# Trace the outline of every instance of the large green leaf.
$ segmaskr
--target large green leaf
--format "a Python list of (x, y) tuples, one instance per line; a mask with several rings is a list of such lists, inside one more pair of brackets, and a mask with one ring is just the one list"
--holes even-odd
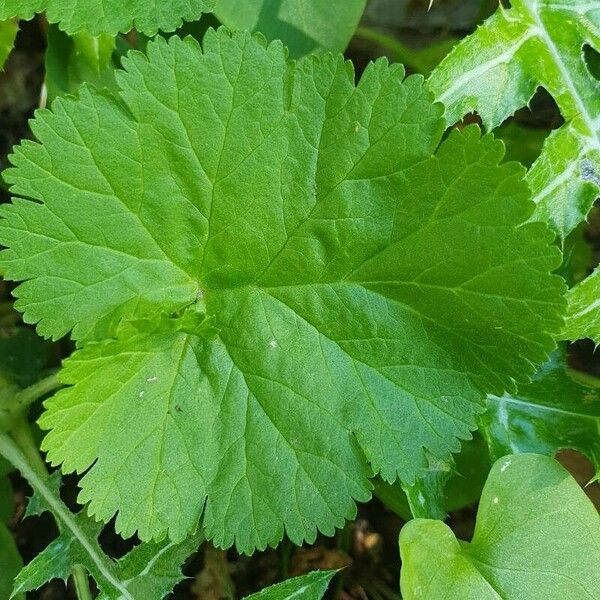
[(366, 4), (366, 0), (330, 0), (326, 2), (322, 0), (218, 0), (214, 11), (220, 21), (232, 30), (249, 30), (261, 32), (270, 40), (279, 39), (289, 48), (291, 56), (295, 57), (322, 50), (341, 52), (345, 49), (357, 26)]
[(589, 338), (600, 345), (600, 268), (596, 268), (591, 275), (571, 289), (568, 294), (568, 311), (565, 325), (562, 335), (563, 339), (574, 340)]
[(400, 541), (402, 559), (401, 590), (404, 599), (489, 600), (509, 599), (546, 600), (594, 600), (600, 597), (600, 518), (595, 508), (572, 477), (553, 458), (532, 454), (521, 454), (500, 459), (492, 468), (480, 500), (474, 536), (470, 543), (458, 541), (449, 527), (441, 521), (417, 519), (410, 522), (401, 530)]
[(597, 386), (579, 381), (567, 371), (563, 354), (557, 351), (548, 363), (542, 367), (534, 377), (532, 383), (520, 385), (518, 394), (488, 397), (486, 412), (480, 418), (480, 430), (487, 440), (492, 457), (497, 458), (507, 454), (532, 452), (554, 456), (559, 449), (568, 448), (578, 450), (587, 456), (593, 464), (597, 474), (600, 474), (600, 379)]
[(324, 595), (331, 580), (337, 571), (316, 571), (306, 575), (290, 579), (278, 584), (269, 587), (244, 599), (247, 600), (320, 600)]
[(496, 127), (519, 108), (527, 105), (539, 85), (548, 90), (555, 99), (566, 122), (564, 126), (550, 135), (539, 158), (527, 175), (537, 206), (534, 218), (549, 222), (562, 239), (584, 219), (597, 195), (600, 182), (600, 83), (589, 71), (583, 56), (583, 45), (588, 44), (600, 51), (600, 4), (584, 0), (513, 0), (510, 10), (502, 7), (472, 35), (465, 38), (434, 72), (430, 81), (438, 99), (446, 104), (448, 121), (454, 122), (470, 112), (478, 112), (488, 130)]
[[(7, 246), (0, 263), (8, 279), (28, 280), (17, 288), (17, 308), (47, 336), (59, 337), (70, 331), (84, 346), (67, 361), (61, 379), (70, 386), (48, 402), (40, 425), (51, 430), (43, 445), (53, 463), (83, 474), (80, 499), (98, 519), (109, 520), (118, 512), (116, 528), (126, 536), (182, 539), (202, 515), (206, 534), (220, 546), (236, 545), (247, 552), (281, 540), (284, 530), (293, 541), (314, 540), (318, 529), (329, 535), (355, 513), (354, 501), (369, 499), (371, 468), (385, 479), (412, 482), (434, 461), (446, 460), (470, 436), (485, 393), (513, 392), (553, 346), (552, 336), (561, 326), (563, 280), (549, 274), (561, 261), (548, 230), (541, 223), (525, 223), (533, 210), (519, 164), (501, 164), (503, 145), (473, 128), (453, 132), (434, 155), (445, 126), (419, 75), (404, 80), (403, 67), (379, 61), (369, 66), (356, 86), (351, 66), (340, 56), (325, 55), (288, 64), (282, 45), (222, 31), (207, 33), (203, 52), (193, 39), (151, 42), (148, 57), (132, 53), (119, 76), (120, 101), (84, 89), (79, 100), (57, 100), (51, 112), (41, 111), (31, 127), (41, 143), (24, 142), (12, 158), (16, 167), (5, 173), (14, 193), (28, 198), (3, 206), (0, 241)], [(134, 321), (116, 328), (120, 318)]]
[(184, 21), (191, 21), (200, 18), (201, 14), (213, 9), (216, 0), (126, 0), (32, 0), (0, 0), (0, 19), (9, 19), (15, 17), (21, 19), (30, 19), (37, 13), (46, 11), (48, 20), (52, 23), (58, 23), (63, 30), (70, 34), (86, 31), (94, 36), (104, 33), (115, 34), (119, 32), (126, 32), (133, 28), (150, 35), (155, 34), (158, 30), (173, 31)]

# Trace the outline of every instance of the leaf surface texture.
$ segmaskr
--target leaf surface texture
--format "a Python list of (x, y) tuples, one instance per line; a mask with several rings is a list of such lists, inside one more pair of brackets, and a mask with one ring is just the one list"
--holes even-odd
[(0, 20), (13, 18), (30, 19), (37, 13), (45, 12), (50, 23), (57, 23), (70, 35), (84, 30), (93, 35), (106, 33), (115, 35), (119, 32), (126, 32), (134, 28), (148, 35), (154, 35), (158, 30), (173, 31), (185, 21), (198, 20), (202, 14), (213, 9), (216, 0), (0, 0)]
[(432, 461), (446, 460), (470, 434), (486, 393), (510, 392), (546, 359), (561, 324), (563, 281), (550, 274), (561, 259), (544, 224), (527, 222), (533, 207), (518, 164), (502, 164), (503, 145), (473, 127), (454, 132), (439, 146), (444, 124), (420, 76), (405, 78), (401, 66), (379, 61), (369, 66), (356, 85), (351, 66), (332, 54), (288, 64), (282, 45), (220, 30), (206, 34), (203, 51), (193, 39), (150, 42), (147, 56), (131, 54), (117, 77), (122, 92), (117, 99), (83, 89), (79, 100), (56, 100), (52, 112), (40, 111), (32, 126), (39, 143), (27, 142), (17, 149), (6, 177), (18, 199), (1, 209), (2, 268), (8, 279), (25, 281), (16, 289), (17, 306), (43, 335), (58, 338), (71, 331), (82, 347), (65, 364), (61, 380), (70, 386), (48, 401), (40, 424), (50, 431), (43, 445), (53, 463), (84, 474), (80, 499), (97, 518), (107, 521), (118, 511), (117, 530), (127, 537), (137, 531), (142, 539), (183, 538), (202, 516), (207, 536), (218, 545), (249, 551), (279, 542), (285, 532), (296, 543), (315, 539), (318, 530), (330, 534), (355, 514), (355, 500), (368, 500), (372, 472), (411, 484)]

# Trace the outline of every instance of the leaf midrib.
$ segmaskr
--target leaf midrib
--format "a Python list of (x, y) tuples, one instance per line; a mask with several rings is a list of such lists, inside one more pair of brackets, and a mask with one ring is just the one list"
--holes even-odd
[(582, 413), (575, 411), (570, 411), (544, 404), (537, 403), (519, 399), (512, 396), (505, 396), (501, 397), (495, 396), (490, 396), (496, 399), (500, 402), (515, 404), (536, 410), (545, 411), (553, 413), (562, 414), (572, 418), (574, 417), (592, 421), (598, 426), (600, 426), (600, 416)]

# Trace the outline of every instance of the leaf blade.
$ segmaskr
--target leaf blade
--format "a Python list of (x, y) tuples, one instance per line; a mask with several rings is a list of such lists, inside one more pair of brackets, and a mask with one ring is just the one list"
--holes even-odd
[[(41, 422), (50, 432), (43, 445), (53, 463), (84, 474), (80, 499), (102, 521), (117, 515), (118, 529), (128, 536), (138, 529), (143, 539), (182, 539), (202, 514), (207, 536), (221, 546), (236, 544), (244, 552), (277, 543), (285, 531), (294, 542), (315, 538), (318, 530), (330, 534), (355, 514), (355, 502), (369, 498), (371, 470), (412, 484), (432, 460), (444, 461), (469, 437), (486, 391), (513, 389), (553, 347), (553, 334), (561, 325), (563, 283), (551, 273), (561, 258), (543, 224), (526, 222), (533, 208), (518, 164), (502, 164), (503, 146), (474, 128), (452, 133), (437, 150), (445, 125), (420, 76), (405, 78), (403, 68), (380, 60), (367, 68), (359, 81), (341, 56), (324, 55), (289, 64), (281, 44), (210, 30), (201, 49), (192, 39), (150, 42), (147, 56), (131, 53), (117, 79), (122, 91), (118, 100), (85, 90), (79, 100), (58, 100), (52, 112), (41, 112), (34, 127), (41, 144), (23, 144), (8, 175), (15, 193), (40, 201), (18, 200), (2, 209), (2, 264), (9, 278), (28, 280), (17, 289), (20, 310), (46, 334), (58, 337), (71, 329), (82, 346), (64, 366), (63, 381), (71, 386), (48, 402)], [(182, 511), (170, 512), (172, 498), (181, 499)], [(77, 169), (60, 157), (76, 157)], [(122, 142), (115, 156), (114, 138)]]
[(316, 571), (305, 575), (293, 578), (267, 588), (255, 594), (246, 597), (244, 600), (320, 600), (324, 595), (331, 580), (338, 571)]
[(358, 24), (366, 4), (366, 0), (337, 1), (326, 3), (313, 0), (300, 3), (287, 0), (276, 5), (264, 0), (219, 0), (215, 8), (215, 14), (219, 20), (231, 30), (248, 30), (260, 32), (270, 40), (280, 39), (290, 51), (290, 56), (296, 58), (313, 52), (324, 51), (344, 52)]
[(559, 450), (567, 448), (582, 452), (593, 464), (596, 474), (600, 473), (600, 446), (597, 439), (597, 433), (600, 422), (600, 388), (577, 381), (574, 374), (568, 373), (563, 352), (556, 351), (551, 358), (536, 374), (530, 384), (521, 385), (517, 394), (499, 397), (488, 396), (486, 412), (480, 418), (480, 430), (486, 439), (492, 458), (498, 458), (507, 454), (532, 452), (554, 456)]
[(127, 32), (133, 28), (149, 35), (155, 35), (158, 30), (173, 31), (185, 21), (198, 20), (203, 12), (209, 12), (214, 8), (215, 0), (177, 0), (168, 3), (137, 1), (126, 4), (113, 0), (78, 0), (67, 6), (60, 0), (0, 0), (0, 18), (5, 19), (13, 18), (30, 20), (35, 14), (46, 11), (49, 22), (56, 23), (69, 34), (74, 34), (86, 29), (92, 36), (107, 33), (115, 35), (120, 32)]
[(524, 454), (506, 457), (496, 462), (491, 471), (481, 497), (474, 536), (471, 543), (459, 542), (445, 523), (420, 519), (409, 522), (401, 532), (400, 540), (403, 563), (401, 586), (403, 597), (410, 600), (422, 597), (434, 597), (445, 592), (447, 598), (482, 598), (496, 600), (500, 598), (525, 597), (533, 599), (572, 597), (598, 597), (598, 582), (594, 575), (600, 562), (600, 551), (597, 534), (600, 530), (598, 512), (572, 477), (553, 458), (532, 454)]

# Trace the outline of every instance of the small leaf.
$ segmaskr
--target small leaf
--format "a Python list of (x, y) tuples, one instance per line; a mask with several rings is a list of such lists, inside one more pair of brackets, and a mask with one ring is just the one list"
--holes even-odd
[[(140, 544), (117, 562), (116, 572), (133, 600), (144, 599), (159, 600), (169, 595), (177, 584), (185, 578), (181, 571), (181, 566), (191, 554), (197, 550), (203, 540), (203, 535), (196, 533), (180, 543), (169, 542), (151, 543)], [(122, 600), (122, 595), (109, 587), (104, 589), (96, 600)]]
[(534, 377), (532, 383), (521, 385), (517, 394), (500, 396), (489, 396), (486, 411), (480, 418), (480, 430), (488, 442), (490, 453), (494, 459), (508, 454), (532, 452), (554, 456), (560, 449), (567, 448), (580, 451), (590, 459), (598, 476), (600, 471), (600, 380), (597, 386), (587, 385), (571, 376), (567, 370), (563, 352), (557, 351)]
[(448, 600), (497, 600), (501, 598), (536, 600), (593, 599), (600, 597), (600, 518), (595, 508), (572, 477), (553, 458), (532, 454), (507, 456), (496, 462), (491, 471), (480, 500), (474, 536), (470, 543), (458, 541), (449, 527), (440, 521), (417, 519), (408, 523), (401, 531), (400, 542), (402, 560), (401, 583), (402, 597), (406, 600), (444, 598)]
[(47, 510), (55, 516), (60, 532), (59, 537), (53, 541), (18, 573), (14, 583), (14, 594), (20, 594), (35, 590), (53, 579), (67, 580), (76, 564), (84, 566), (94, 579), (100, 590), (99, 600), (135, 600), (141, 598), (163, 599), (183, 577), (180, 566), (189, 555), (197, 549), (202, 540), (201, 534), (193, 535), (178, 544), (169, 541), (153, 544), (141, 544), (118, 561), (114, 561), (105, 555), (97, 541), (103, 525), (87, 517), (84, 511), (73, 515), (59, 497), (60, 477), (56, 474), (46, 480), (30, 480), (35, 491), (28, 504), (27, 516), (40, 514)]
[(297, 57), (323, 50), (341, 52), (345, 50), (358, 24), (367, 0), (304, 0), (300, 3), (296, 0), (282, 0), (275, 2), (268, 0), (218, 0), (215, 10), (216, 17), (231, 30), (249, 30), (262, 33), (269, 40), (279, 39), (289, 48), (291, 57)]
[(255, 594), (246, 597), (244, 600), (320, 600), (324, 595), (331, 580), (338, 571), (316, 571), (306, 575), (287, 580), (283, 582), (267, 588)]
[(30, 19), (37, 13), (46, 11), (49, 23), (59, 23), (60, 28), (70, 34), (80, 33), (83, 29), (94, 36), (106, 33), (115, 35), (119, 32), (127, 32), (133, 28), (148, 35), (154, 35), (158, 30), (173, 31), (184, 21), (191, 21), (199, 19), (202, 13), (211, 11), (216, 0), (171, 0), (167, 1), (131, 0), (124, 2), (120, 0), (56, 0), (0, 0), (0, 19)]
[(464, 39), (435, 70), (430, 79), (430, 83), (438, 99), (446, 105), (446, 114), (449, 122), (456, 122), (468, 113), (477, 112), (488, 129), (495, 128), (518, 109), (527, 105), (538, 87), (544, 87), (555, 99), (567, 124), (548, 137), (540, 157), (534, 164), (527, 177), (537, 206), (534, 218), (550, 223), (562, 240), (585, 218), (598, 194), (600, 182), (600, 83), (588, 69), (583, 56), (584, 44), (600, 50), (600, 6), (594, 2), (579, 2), (575, 0), (513, 0), (509, 9), (502, 7), (473, 34)]

